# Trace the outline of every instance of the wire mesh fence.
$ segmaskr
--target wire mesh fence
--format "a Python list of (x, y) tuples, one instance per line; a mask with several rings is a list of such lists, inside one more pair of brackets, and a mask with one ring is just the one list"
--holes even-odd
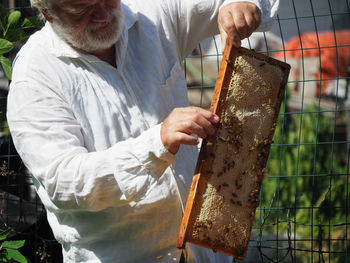
[[(242, 45), (289, 63), (292, 67), (271, 150), (266, 174), (260, 195), (260, 203), (256, 215), (247, 257), (243, 262), (350, 262), (350, 180), (349, 176), (350, 162), (350, 100), (349, 96), (350, 78), (350, 4), (348, 0), (281, 0), (281, 5), (275, 26), (267, 33), (255, 33)], [(60, 247), (53, 237), (46, 221), (45, 211), (36, 195), (28, 172), (23, 165), (14, 148), (7, 128), (5, 116), (7, 85), (2, 84), (0, 97), (2, 133), (0, 141), (0, 230), (9, 226), (14, 229), (12, 239), (26, 239), (26, 246), (21, 250), (31, 262), (61, 262)], [(208, 108), (210, 103), (221, 61), (222, 48), (218, 35), (202, 42), (182, 64), (187, 81), (190, 104)], [(16, 8), (24, 12), (31, 13), (28, 1), (18, 1)]]

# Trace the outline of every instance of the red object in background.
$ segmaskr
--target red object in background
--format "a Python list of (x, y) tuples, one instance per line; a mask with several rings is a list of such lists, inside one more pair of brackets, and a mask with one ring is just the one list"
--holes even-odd
[(343, 30), (339, 31), (323, 32), (317, 34), (314, 32), (308, 32), (292, 38), (286, 43), (284, 50), (276, 54), (277, 58), (282, 60), (290, 58), (313, 57), (320, 57), (321, 70), (318, 70), (317, 76), (317, 80), (322, 80), (317, 83), (317, 92), (318, 94), (321, 86), (321, 94), (325, 93), (328, 83), (332, 80), (326, 80), (347, 76), (347, 69), (350, 59), (350, 30)]

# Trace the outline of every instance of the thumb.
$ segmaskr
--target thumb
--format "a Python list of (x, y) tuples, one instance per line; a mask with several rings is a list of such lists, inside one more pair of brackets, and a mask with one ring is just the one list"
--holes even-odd
[(224, 53), (224, 49), (228, 36), (226, 32), (220, 24), (219, 23), (219, 28), (222, 47), (222, 53)]

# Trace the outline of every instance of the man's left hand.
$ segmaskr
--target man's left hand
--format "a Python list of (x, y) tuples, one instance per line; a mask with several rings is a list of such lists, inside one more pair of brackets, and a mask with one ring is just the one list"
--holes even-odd
[(239, 47), (241, 46), (241, 40), (248, 37), (252, 34), (254, 30), (258, 28), (261, 22), (261, 13), (259, 9), (255, 4), (248, 2), (235, 2), (226, 5), (222, 7), (219, 13), (219, 27), (221, 38), (223, 45), (226, 43), (227, 38), (229, 38), (234, 46)]

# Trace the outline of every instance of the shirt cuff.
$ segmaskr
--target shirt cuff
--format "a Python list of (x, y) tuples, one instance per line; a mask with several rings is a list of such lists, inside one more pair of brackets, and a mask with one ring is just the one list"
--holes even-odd
[(163, 144), (161, 138), (160, 134), (161, 124), (159, 124), (151, 128), (144, 133), (150, 137), (152, 141), (152, 150), (157, 158), (158, 158), (169, 163), (169, 165), (176, 161), (176, 156), (168, 151)]
[(254, 4), (258, 7), (261, 12), (262, 12), (262, 7), (260, 3), (260, 1), (252, 0), (247, 0), (241, 1), (243, 0), (225, 0), (221, 5), (219, 9), (220, 9), (225, 6), (231, 3), (238, 2), (249, 2)]
[(145, 131), (139, 136), (125, 141), (120, 144), (116, 144), (111, 155), (111, 162), (114, 167), (113, 171), (114, 175), (122, 194), (121, 200), (132, 200), (136, 201), (146, 198), (147, 193), (150, 188), (157, 184), (157, 180), (162, 176), (167, 168), (175, 161), (176, 157), (165, 148), (161, 140), (160, 133), (160, 129), (161, 125), (159, 124)]
[(161, 123), (152, 127), (145, 131), (133, 142), (133, 146), (129, 145), (133, 148), (133, 153), (140, 163), (154, 175), (158, 174), (159, 177), (163, 172), (162, 170), (176, 161), (176, 156), (169, 152), (164, 146), (161, 139), (160, 133)]

